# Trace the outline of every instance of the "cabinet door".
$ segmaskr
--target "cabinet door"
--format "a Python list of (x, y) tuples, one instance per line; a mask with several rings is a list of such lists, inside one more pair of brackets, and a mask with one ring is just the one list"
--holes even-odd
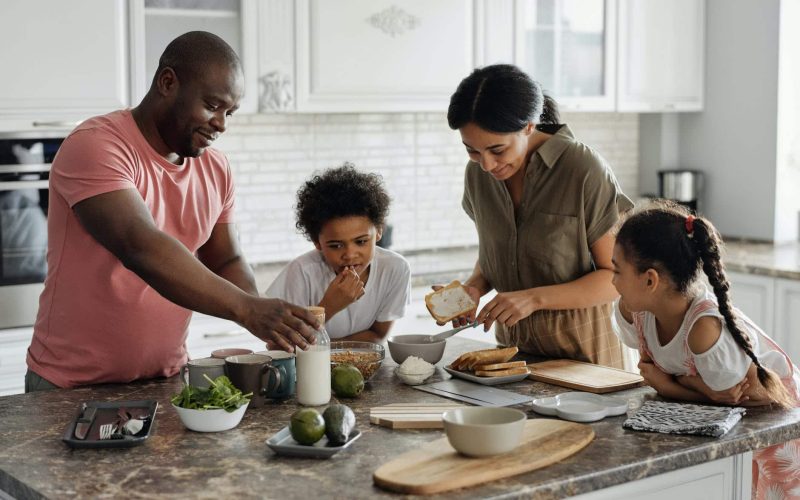
[(0, 65), (3, 69), (3, 76), (0, 80), (0, 114), (33, 116), (41, 125), (50, 126), (46, 122), (55, 118), (74, 117), (81, 119), (127, 106), (129, 101), (128, 78), (128, 51), (126, 23), (127, 19), (124, 0), (83, 0), (75, 2), (66, 2), (62, 0), (3, 0), (0, 18)]
[(769, 336), (774, 337), (774, 329), (775, 325), (773, 321), (775, 308), (775, 280), (770, 277), (743, 273), (727, 272), (731, 285), (731, 296), (733, 304), (764, 330)]
[(775, 328), (773, 332), (768, 332), (789, 356), (795, 364), (800, 364), (800, 280), (776, 279), (775, 284), (776, 301)]
[(24, 377), (27, 369), (26, 360), (27, 349), (30, 345), (33, 334), (33, 327), (0, 329), (0, 396), (15, 394), (20, 394), (24, 392)]
[(515, 45), (515, 60), (517, 65), (542, 84), (546, 93), (555, 98), (562, 110), (601, 111), (612, 111), (614, 107), (615, 90), (616, 28), (616, 0), (517, 0), (516, 8)]
[(705, 42), (705, 0), (619, 0), (619, 47), (618, 110), (628, 112), (694, 111), (703, 109), (703, 81)]
[(472, 0), (343, 0), (334, 2), (323, 0), (297, 0), (295, 25), (297, 90), (296, 109), (304, 112), (445, 111), (452, 93), (460, 82), (473, 68), (474, 51), (473, 44), (474, 17)]
[(138, 104), (148, 90), (158, 65), (159, 58), (168, 44), (176, 37), (186, 32), (198, 30), (211, 32), (221, 37), (236, 51), (242, 62), (245, 81), (245, 94), (237, 113), (256, 113), (258, 100), (257, 91), (257, 20), (255, 0), (131, 0), (133, 57), (132, 86), (134, 104)]

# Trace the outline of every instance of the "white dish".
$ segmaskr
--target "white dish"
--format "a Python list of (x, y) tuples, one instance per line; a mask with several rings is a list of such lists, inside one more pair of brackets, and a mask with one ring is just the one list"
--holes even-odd
[(232, 412), (228, 412), (223, 409), (212, 409), (206, 410), (188, 409), (172, 405), (177, 412), (181, 421), (188, 429), (199, 432), (216, 432), (228, 430), (237, 426), (240, 422), (249, 404), (248, 402)]
[(528, 373), (498, 377), (486, 377), (476, 376), (472, 374), (452, 369), (448, 367), (443, 367), (447, 372), (456, 377), (480, 384), (490, 386), (514, 382), (521, 381), (528, 377)]
[(624, 399), (605, 396), (584, 392), (569, 392), (551, 397), (534, 399), (532, 403), (534, 411), (544, 415), (557, 416), (566, 420), (578, 422), (591, 422), (600, 420), (608, 416), (618, 416), (627, 412), (628, 401)]

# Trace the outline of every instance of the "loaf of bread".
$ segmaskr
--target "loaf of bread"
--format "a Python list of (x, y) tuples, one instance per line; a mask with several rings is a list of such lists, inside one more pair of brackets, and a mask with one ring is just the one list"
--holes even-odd
[(430, 293), (425, 296), (425, 304), (431, 315), (440, 323), (445, 323), (460, 316), (466, 315), (478, 306), (460, 282), (456, 280), (448, 285)]

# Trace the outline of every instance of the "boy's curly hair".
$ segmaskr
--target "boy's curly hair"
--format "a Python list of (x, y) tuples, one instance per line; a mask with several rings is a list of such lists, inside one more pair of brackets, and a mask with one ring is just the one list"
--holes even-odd
[(297, 193), (297, 203), (295, 208), (297, 229), (306, 235), (310, 241), (317, 243), (322, 226), (332, 219), (351, 216), (366, 216), (379, 230), (383, 227), (389, 210), (390, 198), (385, 189), (382, 178), (379, 174), (358, 172), (353, 164), (348, 162), (337, 168), (328, 169), (320, 174), (315, 175), (301, 186)]

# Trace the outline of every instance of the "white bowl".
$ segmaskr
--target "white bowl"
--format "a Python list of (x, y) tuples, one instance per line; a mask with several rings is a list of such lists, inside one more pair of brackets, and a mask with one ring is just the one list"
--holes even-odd
[(216, 432), (228, 430), (237, 426), (240, 422), (249, 404), (244, 405), (232, 412), (228, 412), (222, 409), (212, 409), (206, 410), (188, 409), (172, 405), (177, 412), (183, 424), (190, 430), (201, 432)]
[(395, 375), (404, 383), (408, 385), (419, 385), (429, 378), (433, 375), (435, 371), (435, 367), (431, 365), (431, 369), (425, 372), (419, 373), (405, 373), (400, 371), (399, 367), (395, 369)]
[(449, 442), (457, 451), (467, 456), (480, 457), (502, 454), (512, 451), (521, 443), (527, 415), (523, 412), (516, 409), (499, 407), (468, 407), (449, 410), (443, 414), (443, 424)]

